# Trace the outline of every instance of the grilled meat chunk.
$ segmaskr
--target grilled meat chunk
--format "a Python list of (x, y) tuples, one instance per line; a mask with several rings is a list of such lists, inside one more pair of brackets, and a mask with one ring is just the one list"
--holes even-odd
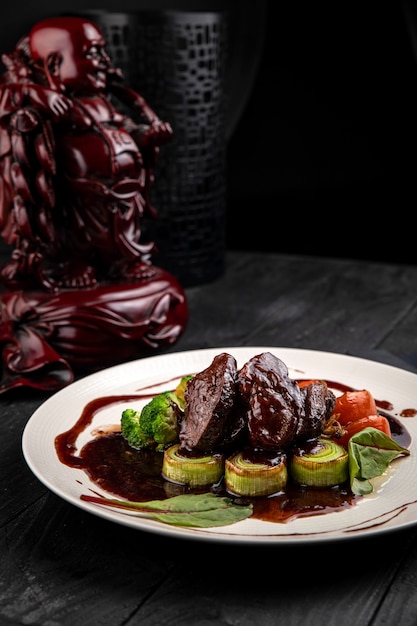
[(303, 405), (303, 410), (299, 416), (295, 437), (296, 442), (317, 438), (323, 431), (323, 429), (333, 412), (336, 402), (336, 397), (332, 391), (328, 388), (326, 383), (321, 381), (314, 381), (300, 390), (304, 399)]
[(252, 358), (238, 371), (238, 388), (247, 411), (246, 415), (249, 438), (251, 444), (254, 448), (271, 449), (284, 449), (292, 443), (296, 433), (299, 416), (304, 412), (304, 397), (297, 383), (289, 377), (287, 367), (284, 362), (267, 351)]
[(215, 357), (209, 366), (188, 381), (184, 394), (186, 405), (179, 436), (180, 442), (180, 449), (183, 454), (192, 453), (201, 454), (221, 450), (230, 440), (238, 435), (244, 424), (243, 418), (235, 423), (237, 400), (237, 363), (234, 357), (226, 353), (221, 353)]
[(235, 358), (226, 352), (217, 355), (209, 366), (189, 380), (184, 393), (185, 409), (179, 436), (181, 453), (185, 455), (197, 455), (230, 450), (238, 444), (249, 444), (252, 448), (267, 450), (284, 450), (295, 443), (316, 438), (321, 434), (334, 409), (336, 398), (325, 382), (315, 381), (300, 389), (296, 381), (289, 377), (288, 369), (284, 362), (268, 351), (253, 357), (238, 370)]

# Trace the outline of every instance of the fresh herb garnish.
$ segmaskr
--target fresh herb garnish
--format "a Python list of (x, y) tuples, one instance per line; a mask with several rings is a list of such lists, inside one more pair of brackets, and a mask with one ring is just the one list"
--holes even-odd
[(253, 508), (251, 504), (243, 506), (231, 498), (217, 496), (211, 493), (195, 495), (191, 494), (181, 495), (162, 500), (156, 500), (145, 502), (137, 502), (85, 495), (81, 495), (81, 500), (131, 511), (135, 512), (142, 516), (176, 526), (180, 526), (206, 528), (229, 525), (247, 518), (252, 514)]
[(392, 461), (400, 455), (410, 455), (410, 451), (406, 448), (400, 446), (397, 442), (381, 431), (372, 427), (368, 427), (355, 434), (350, 438), (348, 446), (349, 456), (349, 462), (350, 484), (352, 492), (357, 495), (365, 495), (373, 492), (373, 487), (369, 479), (382, 475)]

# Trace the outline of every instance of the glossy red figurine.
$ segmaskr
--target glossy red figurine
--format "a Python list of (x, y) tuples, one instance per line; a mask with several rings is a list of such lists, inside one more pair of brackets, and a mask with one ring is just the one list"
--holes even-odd
[(12, 246), (11, 258), (0, 270), (0, 280), (4, 287), (0, 297), (0, 344), (3, 356), (0, 391), (23, 385), (44, 389), (57, 389), (73, 380), (73, 370), (87, 371), (151, 353), (176, 341), (185, 328), (188, 318), (188, 309), (184, 290), (174, 276), (152, 264), (153, 241), (143, 241), (142, 220), (158, 216), (149, 199), (159, 147), (172, 137), (171, 125), (160, 120), (140, 95), (123, 84), (121, 72), (113, 66), (105, 50), (106, 43), (100, 30), (92, 21), (77, 17), (55, 17), (37, 23), (11, 54), (1, 56), (6, 69), (0, 80), (0, 232), (6, 243)]

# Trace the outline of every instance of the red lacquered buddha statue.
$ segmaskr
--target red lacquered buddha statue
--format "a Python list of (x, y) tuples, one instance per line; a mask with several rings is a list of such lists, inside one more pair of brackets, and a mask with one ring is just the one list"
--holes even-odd
[(176, 341), (184, 330), (189, 318), (185, 293), (176, 278), (167, 271), (152, 265), (154, 242), (144, 241), (143, 224), (146, 219), (158, 219), (149, 197), (160, 146), (173, 138), (170, 123), (161, 121), (140, 94), (124, 85), (122, 73), (114, 67), (106, 51), (106, 42), (100, 30), (92, 21), (79, 17), (55, 17), (38, 22), (10, 54), (3, 54), (2, 59), (6, 69), (0, 80), (0, 233), (12, 250), (10, 258), (0, 270), (0, 345), (2, 352), (0, 391), (23, 385), (53, 390), (71, 382), (75, 371), (90, 371), (128, 359), (147, 355)]

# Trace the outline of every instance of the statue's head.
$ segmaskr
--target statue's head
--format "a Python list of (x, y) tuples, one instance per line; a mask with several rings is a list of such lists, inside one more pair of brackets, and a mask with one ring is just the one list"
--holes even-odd
[(105, 89), (108, 71), (111, 67), (111, 61), (105, 50), (106, 42), (99, 28), (91, 21), (81, 17), (54, 17), (40, 21), (33, 27), (29, 34), (29, 43), (31, 56), (37, 65), (45, 71), (52, 86), (68, 91), (74, 94), (93, 94)]

